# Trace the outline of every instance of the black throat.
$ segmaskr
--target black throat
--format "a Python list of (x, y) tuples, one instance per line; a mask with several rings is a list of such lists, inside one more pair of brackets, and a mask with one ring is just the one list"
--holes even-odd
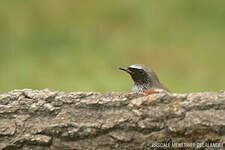
[(140, 69), (133, 68), (129, 68), (130, 71), (131, 69), (131, 73), (130, 74), (134, 82), (134, 89), (136, 89), (135, 91), (139, 90), (138, 91), (142, 90), (141, 91), (145, 90), (150, 89), (153, 87), (153, 82), (151, 78), (144, 70)]

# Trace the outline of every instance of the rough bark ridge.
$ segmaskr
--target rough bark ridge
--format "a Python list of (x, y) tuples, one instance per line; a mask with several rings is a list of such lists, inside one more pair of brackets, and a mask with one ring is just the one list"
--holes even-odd
[(26, 150), (30, 149), (35, 150), (48, 150), (52, 149), (67, 150), (112, 149), (156, 149), (153, 144), (160, 143), (168, 144), (175, 143), (192, 143), (196, 142), (201, 143), (225, 143), (225, 92), (215, 93), (217, 92), (211, 92), (184, 94), (171, 94), (164, 92), (147, 96), (139, 93), (113, 93), (103, 94), (92, 92), (82, 92), (66, 93), (47, 90), (35, 90), (25, 89), (23, 90), (16, 90), (0, 95), (0, 149), (7, 150), (12, 150), (17, 149)]

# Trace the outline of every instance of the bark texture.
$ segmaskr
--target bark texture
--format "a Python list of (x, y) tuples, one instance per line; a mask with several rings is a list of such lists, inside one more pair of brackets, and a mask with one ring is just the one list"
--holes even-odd
[[(47, 90), (35, 90), (25, 89), (23, 90), (16, 90), (0, 95), (0, 149), (5, 150), (14, 150), (16, 149), (27, 150), (107, 150), (113, 149), (122, 150), (168, 149), (166, 143), (170, 145), (174, 143), (209, 143), (225, 143), (225, 92), (210, 92), (183, 94), (171, 94), (164, 91), (147, 96), (141, 93), (123, 93), (115, 92), (106, 94), (102, 94), (94, 92), (80, 92), (66, 93)], [(186, 148), (178, 147), (175, 149), (190, 149), (186, 144)], [(211, 149), (206, 146), (199, 149)], [(217, 149), (225, 149), (221, 147)]]

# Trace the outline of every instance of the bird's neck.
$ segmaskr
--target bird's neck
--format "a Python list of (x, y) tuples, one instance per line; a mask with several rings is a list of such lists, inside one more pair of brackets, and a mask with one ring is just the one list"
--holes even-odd
[(152, 84), (148, 83), (143, 84), (142, 82), (142, 84), (138, 83), (135, 83), (133, 88), (132, 89), (133, 92), (144, 92), (145, 91), (153, 88)]

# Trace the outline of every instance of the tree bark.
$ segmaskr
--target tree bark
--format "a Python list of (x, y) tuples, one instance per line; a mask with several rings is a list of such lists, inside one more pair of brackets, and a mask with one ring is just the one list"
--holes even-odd
[(171, 94), (164, 91), (147, 96), (141, 93), (124, 93), (114, 92), (106, 94), (102, 94), (94, 92), (80, 92), (66, 93), (47, 90), (36, 90), (24, 89), (22, 90), (16, 90), (0, 95), (0, 149), (5, 150), (13, 150), (17, 149), (26, 150), (106, 150), (114, 149), (119, 150), (132, 150), (165, 149), (189, 149), (193, 148), (204, 149), (211, 149), (213, 146), (219, 149), (224, 149), (225, 137), (225, 92), (210, 92), (183, 94)]

